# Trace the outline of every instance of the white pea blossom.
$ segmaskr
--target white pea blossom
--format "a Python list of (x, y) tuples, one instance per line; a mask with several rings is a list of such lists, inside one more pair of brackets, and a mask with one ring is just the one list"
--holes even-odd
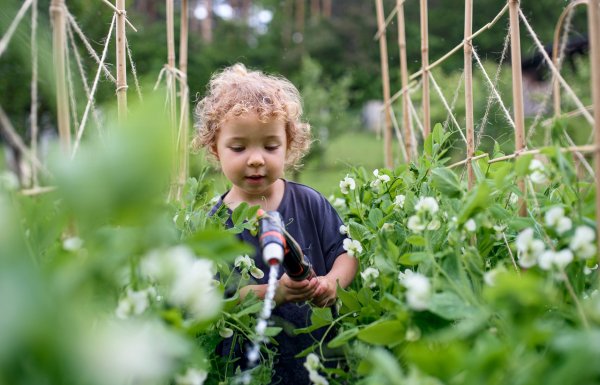
[(422, 221), (420, 217), (416, 215), (410, 217), (408, 221), (407, 226), (411, 231), (415, 232), (419, 232), (424, 231), (427, 225), (428, 224), (423, 221)]
[(318, 372), (320, 365), (320, 361), (318, 356), (314, 353), (310, 353), (307, 357), (306, 362), (302, 365), (308, 370), (309, 374), (309, 378), (311, 382), (317, 385), (329, 385), (328, 381), (322, 376)]
[(128, 288), (126, 297), (119, 300), (118, 305), (115, 311), (116, 316), (121, 319), (127, 319), (130, 314), (140, 315), (146, 310), (149, 305), (148, 294), (148, 290), (134, 291)]
[(598, 264), (597, 264), (592, 268), (591, 268), (587, 266), (588, 265), (584, 266), (584, 274), (586, 275), (590, 275), (594, 269), (595, 270), (598, 269)]
[(348, 176), (349, 174), (340, 182), (340, 188), (342, 193), (344, 194), (348, 194), (350, 190), (354, 190), (355, 188), (355, 183), (354, 179), (353, 179)]
[(545, 225), (555, 227), (556, 231), (560, 234), (569, 231), (572, 227), (572, 223), (571, 219), (565, 216), (565, 210), (561, 207), (552, 207), (545, 215)]
[(427, 225), (427, 229), (432, 231), (437, 230), (441, 227), (441, 223), (439, 219), (435, 218)]
[(240, 270), (249, 272), (254, 278), (259, 279), (264, 277), (264, 272), (256, 267), (254, 261), (247, 254), (243, 256), (241, 255), (235, 259), (234, 266), (240, 268)]
[(370, 267), (361, 272), (361, 276), (365, 282), (365, 285), (370, 288), (372, 288), (376, 286), (376, 278), (378, 278), (380, 273), (379, 272), (376, 268), (375, 268)]
[(513, 205), (518, 203), (519, 198), (516, 194), (512, 193), (514, 194), (511, 194), (510, 199), (510, 203), (513, 204)]
[(381, 183), (385, 183), (390, 181), (390, 177), (389, 176), (385, 174), (379, 175), (379, 170), (377, 169), (376, 168), (373, 172), (373, 173), (376, 178), (372, 183), (371, 181), (371, 187), (378, 187)]
[(406, 269), (405, 272), (399, 272), (398, 278), (401, 283), (408, 277), (412, 276), (414, 273), (412, 270), (408, 269)]
[(405, 277), (402, 283), (407, 288), (406, 297), (407, 303), (413, 310), (420, 311), (426, 310), (428, 307), (431, 294), (430, 287), (431, 289), (431, 284), (428, 278), (422, 274), (418, 273), (414, 273)]
[(389, 223), (384, 223), (382, 227), (381, 226), (381, 231), (393, 231), (394, 229), (394, 227)]
[(399, 211), (403, 208), (405, 200), (405, 196), (401, 194), (400, 194), (396, 196), (394, 202), (393, 201), (394, 206), (394, 210)]
[(81, 239), (77, 237), (72, 237), (65, 240), (64, 239), (63, 245), (63, 249), (69, 251), (78, 251), (82, 246), (84, 241)]
[(318, 356), (314, 353), (310, 353), (307, 357), (305, 363), (303, 364), (306, 369), (310, 371), (314, 371), (319, 369), (320, 364), (320, 360)]
[(495, 240), (500, 241), (503, 237), (503, 233), (507, 227), (507, 226), (494, 225), (493, 228), (493, 229), (495, 232), (494, 236)]
[(197, 259), (192, 250), (185, 246), (177, 246), (164, 250), (155, 250), (149, 253), (141, 262), (141, 269), (144, 274), (164, 284), (167, 288), (166, 298), (174, 305), (186, 307), (197, 319), (207, 319), (219, 313), (222, 300), (221, 296), (215, 292), (212, 284), (213, 276), (213, 262), (206, 259)]
[(157, 383), (165, 382), (177, 365), (180, 360), (188, 356), (191, 347), (186, 340), (168, 329), (162, 323), (154, 322), (125, 321), (117, 323), (108, 323), (100, 327), (81, 341), (81, 355), (86, 373), (92, 378), (94, 383), (104, 385), (129, 384), (133, 382), (142, 384)]
[(536, 159), (532, 159), (529, 166), (529, 170), (532, 171), (532, 172), (530, 176), (531, 181), (538, 184), (541, 183), (545, 183), (547, 180), (545, 172), (545, 168), (543, 164), (540, 160)]
[(534, 239), (534, 232), (533, 228), (527, 228), (518, 235), (515, 243), (517, 247), (518, 251), (519, 263), (522, 267), (527, 268), (534, 266), (537, 262), (540, 255), (545, 249), (545, 246), (544, 242), (538, 239)]
[(361, 243), (359, 241), (350, 239), (351, 238), (346, 238), (343, 242), (343, 248), (348, 252), (348, 256), (351, 257), (362, 252), (363, 250)]
[(591, 228), (587, 226), (580, 226), (576, 228), (574, 236), (569, 245), (570, 248), (579, 258), (588, 259), (596, 255), (596, 247), (593, 243), (596, 237), (595, 231)]
[(489, 286), (495, 286), (497, 277), (498, 275), (503, 274), (507, 272), (504, 266), (503, 265), (499, 265), (499, 266), (491, 270), (484, 273), (484, 282)]
[(464, 229), (469, 232), (475, 232), (477, 228), (476, 223), (472, 218), (471, 218), (464, 223)]
[(349, 226), (341, 225), (339, 229), (340, 234), (345, 235), (349, 234)]
[(219, 202), (220, 198), (220, 196), (216, 196), (212, 198), (210, 202), (210, 203), (214, 205), (215, 204)]
[(574, 257), (572, 251), (568, 249), (564, 249), (557, 252), (551, 250), (547, 250), (542, 253), (539, 257), (539, 265), (541, 269), (546, 270), (550, 270), (553, 266), (562, 271), (569, 263), (573, 261)]
[(429, 213), (427, 214), (432, 215), (434, 214), (439, 210), (439, 206), (435, 198), (431, 197), (421, 197), (418, 202), (414, 207), (417, 212), (422, 213)]
[(203, 385), (208, 375), (207, 371), (200, 369), (188, 368), (183, 376), (179, 375), (175, 375), (175, 383), (178, 385)]
[(346, 202), (344, 199), (340, 198), (335, 198), (335, 199), (332, 204), (334, 208), (338, 209), (342, 209), (346, 207)]

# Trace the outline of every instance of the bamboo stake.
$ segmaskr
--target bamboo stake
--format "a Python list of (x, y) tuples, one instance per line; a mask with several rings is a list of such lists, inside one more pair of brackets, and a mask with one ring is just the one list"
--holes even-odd
[(64, 8), (64, 0), (52, 0), (50, 7), (50, 14), (52, 18), (53, 30), (53, 59), (56, 85), (57, 105), (57, 115), (59, 138), (62, 151), (66, 154), (70, 154), (71, 139), (69, 109), (67, 95), (65, 72), (65, 46), (66, 34)]
[(453, 168), (460, 165), (483, 158), (489, 156), (489, 155), (490, 154), (486, 153), (475, 157), (469, 158), (455, 163), (447, 167), (449, 169)]
[(116, 90), (118, 103), (118, 118), (120, 123), (125, 122), (127, 118), (127, 67), (126, 69), (127, 61), (127, 52), (125, 30), (125, 0), (116, 0), (116, 7), (121, 12), (117, 14), (116, 27), (116, 56), (117, 78)]
[(315, 22), (319, 19), (320, 15), (320, 1), (318, 0), (311, 0), (311, 5), (310, 9), (311, 13), (311, 17)]
[(401, 87), (403, 88), (397, 92), (389, 99), (388, 103), (384, 103), (384, 105), (380, 107), (380, 111), (383, 111), (386, 106), (391, 105), (397, 98), (401, 96), (406, 92), (411, 91), (409, 92), (413, 92), (415, 90), (410, 90), (411, 87), (418, 85), (418, 81), (417, 80), (413, 80), (412, 82), (405, 87)]
[[(594, 154), (595, 166), (595, 172), (596, 180), (600, 180), (600, 152), (597, 150), (600, 145), (600, 119), (597, 115), (597, 112), (600, 111), (600, 14), (600, 7), (597, 0), (590, 0), (588, 10), (588, 24), (590, 40), (590, 57), (592, 84), (591, 83), (595, 118), (594, 123), (595, 144), (597, 149)], [(600, 218), (600, 189), (596, 187), (596, 219)], [(596, 236), (597, 244), (600, 245), (600, 227), (598, 227)], [(600, 252), (597, 257), (600, 263)], [(598, 274), (600, 275), (600, 268)]]
[[(109, 2), (108, 0), (101, 0), (106, 4), (112, 9), (119, 15), (125, 15), (126, 17), (126, 12), (120, 10)], [(137, 32), (137, 30), (125, 17), (125, 21), (128, 26), (135, 32)]]
[[(577, 116), (582, 115), (582, 113), (580, 109), (576, 109), (578, 110), (571, 111), (567, 113), (558, 116), (560, 117), (564, 117), (568, 118)], [(544, 126), (549, 126), (555, 118), (557, 116), (550, 118), (549, 118), (542, 122), (541, 125)], [(593, 105), (591, 105), (586, 107), (586, 110), (590, 111), (594, 111)]]
[[(170, 116), (172, 139), (173, 148), (172, 181), (171, 189), (169, 193), (169, 198), (174, 195), (177, 195), (178, 168), (177, 153), (178, 155), (179, 142), (176, 111), (177, 111), (176, 94), (177, 83), (174, 71), (170, 70), (176, 68), (175, 42), (174, 37), (174, 0), (167, 0), (166, 7), (168, 55), (168, 65), (169, 69), (166, 74), (167, 76), (167, 92), (170, 105), (169, 112)], [(209, 0), (206, 2), (211, 3)]]
[[(408, 87), (408, 72), (407, 65), (406, 42), (405, 29), (404, 10), (403, 6), (404, 0), (397, 0), (396, 10), (397, 10), (399, 46), (400, 52), (400, 61), (401, 73), (402, 89), (406, 90)], [(407, 93), (405, 91), (402, 96), (403, 112), (403, 124), (405, 139), (405, 160), (408, 164), (412, 158), (412, 153), (410, 146), (411, 141), (409, 124), (410, 112), (409, 110)]]
[[(543, 149), (536, 149), (532, 150), (522, 151), (521, 152), (489, 160), (488, 162), (489, 164), (510, 159), (520, 156), (528, 154), (536, 154), (540, 153)], [(583, 146), (574, 146), (566, 148), (561, 148), (560, 151), (563, 152), (594, 152), (596, 148), (596, 145), (585, 145)]]
[[(522, 79), (519, 17), (519, 0), (508, 0), (510, 17), (511, 41), (511, 55), (512, 77), (514, 108), (515, 136), (515, 153), (519, 153), (525, 148), (523, 95)], [(518, 206), (520, 207), (519, 214), (522, 217), (527, 216), (527, 211), (526, 200), (519, 198)], [(518, 180), (518, 186), (525, 196), (527, 192), (525, 185), (524, 180)]]
[[(212, 10), (213, 0), (204, 0), (205, 7), (207, 11), (207, 16), (203, 19), (201, 24), (202, 30), (202, 34), (203, 40), (207, 43), (212, 43)], [(170, 0), (167, 0), (167, 4)]]
[[(38, 12), (37, 8), (38, 4), (37, 0), (33, 0), (32, 4), (31, 45), (32, 67), (31, 90), (31, 107), (30, 111), (31, 143), (31, 151), (34, 156), (37, 157), (37, 146), (38, 126), (37, 122), (38, 96), (38, 61), (37, 40), (36, 36), (37, 28), (37, 18)], [(37, 165), (33, 161), (31, 164), (32, 170), (33, 188), (37, 188), (39, 186)]]
[(295, 26), (296, 31), (302, 34), (304, 34), (304, 30), (305, 10), (305, 0), (295, 0), (296, 1), (295, 20)]
[(393, 10), (390, 13), (386, 19), (384, 24), (383, 27), (378, 29), (378, 31), (374, 37), (374, 41), (378, 40), (384, 30), (386, 30), (389, 24), (392, 20), (393, 18), (396, 14), (399, 8), (398, 5), (403, 3), (406, 0), (401, 0), (400, 3), (397, 3)]
[[(182, 198), (183, 189), (188, 173), (189, 162), (188, 161), (188, 147), (187, 143), (189, 135), (189, 121), (188, 117), (189, 109), (187, 98), (188, 93), (187, 76), (182, 76), (180, 81), (181, 97), (181, 116), (182, 132), (179, 143), (180, 149), (179, 181), (178, 192), (178, 199)], [(188, 35), (188, 29), (189, 11), (188, 0), (182, 0), (181, 11), (180, 46), (180, 55), (179, 62), (180, 70), (183, 74), (187, 74)]]
[(472, 69), (472, 41), (467, 39), (472, 33), (472, 21), (473, 5), (472, 0), (465, 0), (465, 16), (464, 35), (465, 39), (464, 50), (465, 91), (466, 123), (467, 172), (468, 186), (469, 190), (474, 187), (476, 181), (474, 169), (471, 162), (474, 155), (474, 124), (473, 105), (472, 82), (473, 78)]
[[(508, 8), (508, 3), (489, 24), (487, 24), (475, 33), (469, 36), (468, 40), (472, 40), (480, 34), (486, 30), (491, 28), (500, 18), (504, 14)], [(463, 41), (439, 59), (430, 65), (428, 65), (425, 69), (429, 71), (441, 63), (464, 46), (465, 40)], [(412, 80), (422, 75), (424, 70), (422, 69), (411, 75), (409, 79)]]
[(330, 19), (331, 17), (332, 4), (332, 0), (323, 0), (323, 6), (322, 4), (323, 10), (323, 17), (326, 19)]
[[(556, 68), (560, 70), (561, 64), (559, 61), (559, 48), (561, 32), (564, 21), (566, 17), (572, 9), (579, 5), (587, 5), (589, 0), (576, 0), (568, 5), (562, 13), (558, 20), (554, 35), (553, 51), (553, 55), (552, 59), (554, 64)], [(553, 88), (554, 112), (556, 116), (561, 115), (560, 86), (559, 82), (557, 81), (555, 76), (553, 76)], [(568, 36), (564, 36), (564, 40), (568, 40)], [(563, 41), (563, 45), (565, 45), (567, 41)]]
[[(391, 169), (393, 164), (392, 159), (391, 121), (389, 103), (390, 95), (389, 74), (386, 35), (384, 30), (380, 39), (380, 47), (381, 63), (383, 83), (383, 88), (385, 108), (385, 130), (384, 134), (385, 146), (385, 163), (386, 167)], [(377, 19), (379, 28), (381, 31), (384, 21), (384, 13), (382, 0), (376, 0)]]
[(5, 33), (0, 40), (0, 57), (8, 46), (10, 40), (18, 25), (26, 13), (28, 9), (32, 4), (32, 0), (26, 0), (23, 4), (13, 20), (7, 31)]
[(421, 50), (423, 74), (422, 78), (423, 84), (422, 83), (423, 95), (423, 117), (424, 139), (430, 134), (430, 106), (428, 65), (429, 67), (428, 48), (428, 19), (427, 0), (420, 0), (421, 33)]

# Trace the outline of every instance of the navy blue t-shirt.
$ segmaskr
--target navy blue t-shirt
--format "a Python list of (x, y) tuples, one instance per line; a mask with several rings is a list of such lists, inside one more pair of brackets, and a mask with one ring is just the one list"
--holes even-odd
[[(346, 252), (343, 248), (344, 235), (340, 234), (339, 229), (343, 223), (336, 211), (325, 197), (310, 187), (290, 181), (285, 180), (285, 190), (282, 200), (277, 210), (281, 215), (287, 230), (300, 246), (304, 254), (308, 257), (317, 276), (325, 276), (331, 269), (337, 257)], [(310, 384), (307, 371), (303, 365), (305, 358), (293, 358), (297, 354), (313, 345), (315, 339), (321, 341), (327, 328), (318, 329), (309, 334), (294, 335), (293, 330), (310, 326), (310, 307), (305, 303), (288, 303), (273, 310), (269, 325), (282, 327), (283, 331), (275, 338), (279, 345), (274, 367), (276, 373), (272, 383), (291, 384)], [(267, 284), (269, 268), (264, 264), (257, 236), (252, 236), (248, 229), (237, 235), (244, 241), (255, 246), (255, 253), (252, 257), (255, 261), (257, 267), (265, 273), (264, 277), (257, 280), (257, 284)], [(232, 337), (224, 341), (221, 354), (229, 355)], [(210, 212), (211, 217), (224, 202), (220, 199)], [(245, 353), (240, 360), (245, 370)], [(278, 280), (284, 274), (283, 266), (280, 270)], [(231, 217), (226, 224), (233, 228)]]

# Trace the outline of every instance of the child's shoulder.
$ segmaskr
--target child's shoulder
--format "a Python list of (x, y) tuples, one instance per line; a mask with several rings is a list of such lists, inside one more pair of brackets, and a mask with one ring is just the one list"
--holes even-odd
[(311, 187), (297, 182), (286, 180), (286, 188), (289, 188), (295, 199), (305, 199), (314, 202), (325, 203), (329, 203), (326, 197)]

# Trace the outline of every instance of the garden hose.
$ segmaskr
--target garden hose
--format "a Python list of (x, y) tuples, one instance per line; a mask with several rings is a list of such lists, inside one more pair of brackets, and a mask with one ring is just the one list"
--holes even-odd
[(309, 280), (316, 276), (311, 264), (301, 250), (298, 244), (284, 228), (281, 216), (277, 211), (269, 211), (259, 210), (257, 214), (258, 218), (259, 236), (259, 241), (264, 261), (267, 265), (282, 264), (286, 272), (291, 279), (296, 281)]

